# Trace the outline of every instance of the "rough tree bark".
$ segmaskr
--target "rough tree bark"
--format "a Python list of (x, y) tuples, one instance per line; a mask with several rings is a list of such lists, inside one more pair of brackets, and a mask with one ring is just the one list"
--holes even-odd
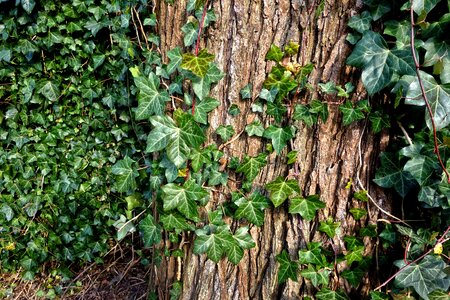
[[(386, 136), (368, 133), (363, 121), (344, 128), (337, 105), (330, 103), (330, 115), (326, 123), (307, 128), (300, 123), (292, 148), (299, 151), (300, 173), (297, 177), (304, 195), (319, 194), (327, 206), (319, 215), (320, 221), (330, 216), (341, 222), (342, 232), (332, 242), (317, 232), (318, 223), (302, 222), (299, 217), (288, 214), (286, 206), (266, 211), (264, 227), (250, 229), (257, 246), (247, 252), (237, 267), (223, 260), (217, 265), (205, 257), (192, 254), (192, 243), (184, 245), (185, 257), (181, 262), (173, 258), (169, 259), (159, 268), (157, 285), (161, 296), (165, 294), (179, 271), (183, 285), (182, 299), (300, 299), (312, 289), (304, 280), (278, 285), (276, 255), (287, 248), (292, 259), (297, 259), (297, 250), (311, 240), (321, 240), (326, 244), (332, 243), (337, 252), (346, 251), (341, 237), (354, 234), (362, 226), (375, 223), (381, 212), (372, 205), (367, 203), (368, 216), (356, 223), (348, 212), (348, 208), (361, 206), (361, 202), (352, 199), (353, 190), (344, 188), (351, 179), (356, 182), (358, 174), (368, 191), (381, 206), (389, 209), (387, 199), (370, 181), (377, 156), (386, 143)], [(320, 82), (333, 81), (342, 85), (350, 81), (357, 85), (357, 91), (352, 100), (359, 100), (366, 96), (355, 70), (345, 65), (345, 60), (351, 50), (345, 40), (348, 19), (360, 9), (361, 0), (217, 0), (211, 1), (218, 20), (203, 34), (201, 47), (216, 55), (216, 61), (226, 76), (213, 90), (214, 95), (222, 104), (210, 116), (211, 131), (223, 124), (231, 124), (238, 133), (257, 116), (251, 112), (251, 101), (239, 101), (239, 90), (250, 82), (253, 86), (253, 100), (257, 97), (267, 73), (272, 65), (263, 59), (271, 44), (282, 46), (291, 40), (301, 43), (301, 48), (296, 58), (299, 63), (304, 64), (311, 62), (315, 66), (309, 81), (314, 87)], [(186, 0), (177, 0), (172, 6), (161, 0), (156, 3), (162, 54), (175, 47), (183, 45), (182, 27), (186, 20)], [(266, 146), (260, 140), (243, 135), (223, 150), (229, 156), (257, 155)], [(287, 176), (288, 172), (283, 156), (272, 154), (267, 166), (256, 180), (254, 185), (261, 185), (280, 175)], [(235, 118), (226, 113), (233, 102), (240, 107), (241, 113)], [(213, 206), (226, 200), (229, 194), (214, 194), (211, 200)], [(320, 96), (315, 92), (310, 92), (301, 99), (305, 103)], [(374, 252), (374, 242), (366, 239), (366, 255)], [(357, 294), (365, 294), (370, 284), (367, 278), (364, 286)], [(342, 280), (335, 279), (332, 285), (347, 288)], [(332, 102), (339, 99), (323, 99)], [(361, 139), (361, 151), (357, 150)], [(269, 120), (261, 120), (268, 124)]]

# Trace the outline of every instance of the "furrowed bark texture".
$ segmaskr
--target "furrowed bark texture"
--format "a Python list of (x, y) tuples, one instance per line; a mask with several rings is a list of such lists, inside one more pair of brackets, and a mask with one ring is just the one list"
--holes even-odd
[[(342, 238), (346, 235), (355, 235), (358, 229), (368, 224), (374, 224), (380, 213), (375, 207), (352, 199), (354, 189), (345, 187), (351, 179), (355, 188), (358, 169), (363, 183), (379, 204), (389, 210), (385, 197), (370, 181), (377, 156), (386, 143), (386, 137), (373, 135), (366, 129), (363, 120), (344, 128), (335, 97), (321, 99), (317, 92), (313, 91), (301, 97), (297, 101), (307, 102), (317, 98), (329, 102), (330, 115), (327, 122), (309, 128), (297, 123), (298, 130), (291, 150), (299, 150), (298, 161), (300, 174), (295, 175), (301, 185), (303, 196), (319, 194), (328, 207), (320, 212), (316, 222), (303, 222), (298, 216), (287, 214), (287, 205), (266, 212), (264, 225), (260, 228), (252, 227), (251, 233), (257, 247), (247, 252), (237, 267), (223, 259), (218, 265), (207, 259), (205, 255), (199, 256), (192, 253), (192, 236), (185, 238), (191, 243), (184, 245), (185, 255), (181, 263), (172, 258), (164, 261), (159, 273), (160, 295), (166, 294), (172, 280), (181, 279), (183, 283), (182, 299), (299, 299), (315, 289), (309, 283), (301, 280), (278, 285), (277, 280), (278, 265), (275, 257), (284, 249), (288, 250), (292, 259), (298, 259), (297, 251), (309, 241), (318, 240), (333, 247), (338, 254), (346, 251)], [(360, 1), (352, 0), (276, 0), (216, 0), (212, 4), (218, 20), (202, 34), (200, 49), (205, 48), (216, 55), (216, 61), (226, 76), (213, 90), (213, 94), (222, 104), (210, 116), (210, 133), (222, 124), (232, 124), (237, 134), (248, 124), (258, 118), (267, 125), (271, 120), (251, 112), (251, 104), (257, 97), (263, 82), (272, 65), (264, 59), (272, 43), (281, 46), (292, 40), (302, 45), (295, 61), (302, 64), (313, 63), (315, 67), (308, 82), (317, 87), (317, 83), (332, 81), (342, 85), (350, 81), (358, 85), (353, 101), (359, 100), (366, 96), (354, 70), (345, 65), (345, 60), (351, 50), (346, 41), (348, 19), (360, 9)], [(163, 54), (174, 47), (183, 45), (182, 27), (186, 20), (186, 0), (177, 0), (174, 5), (168, 5), (161, 0), (156, 5)], [(237, 140), (224, 148), (226, 156), (256, 155), (264, 150), (265, 144), (260, 138), (248, 137), (244, 132)], [(276, 156), (274, 152), (270, 157), (268, 165), (253, 183), (257, 189), (278, 176), (289, 176), (285, 155)], [(341, 233), (331, 241), (317, 231), (319, 221), (330, 216), (341, 223)], [(231, 180), (228, 189), (212, 195), (210, 207), (214, 207), (229, 199), (229, 191), (237, 188)], [(353, 207), (362, 207), (368, 209), (368, 216), (356, 222), (348, 211)], [(240, 100), (239, 91), (250, 82), (253, 87), (252, 99)], [(242, 112), (234, 118), (226, 113), (232, 104), (237, 104)], [(331, 278), (332, 284), (348, 290), (348, 286), (342, 279)], [(370, 255), (374, 250), (374, 241), (366, 240), (366, 254)], [(364, 294), (370, 285), (367, 280), (363, 287), (353, 293)], [(361, 138), (361, 151), (357, 150)], [(342, 265), (337, 268), (341, 270), (347, 266)], [(216, 137), (211, 133), (210, 141)]]

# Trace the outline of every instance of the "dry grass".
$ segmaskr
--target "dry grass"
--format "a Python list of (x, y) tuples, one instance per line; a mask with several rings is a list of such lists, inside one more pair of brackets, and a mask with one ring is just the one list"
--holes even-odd
[(105, 263), (101, 265), (93, 264), (80, 268), (72, 267), (71, 270), (76, 273), (73, 278), (65, 281), (58, 276), (52, 276), (48, 274), (44, 274), (37, 276), (31, 281), (23, 280), (20, 274), (0, 274), (0, 299), (23, 300), (64, 299), (78, 299), (82, 300), (105, 299), (128, 299), (147, 299), (149, 294), (148, 283), (148, 279), (150, 271), (149, 266), (143, 266), (140, 259), (131, 248), (123, 250), (118, 244), (104, 259)]

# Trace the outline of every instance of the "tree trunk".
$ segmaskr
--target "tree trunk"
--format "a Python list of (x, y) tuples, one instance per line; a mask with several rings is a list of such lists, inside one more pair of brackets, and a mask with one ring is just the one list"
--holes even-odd
[[(266, 211), (264, 226), (251, 228), (251, 234), (257, 246), (247, 251), (237, 267), (224, 260), (217, 264), (207, 259), (205, 254), (200, 256), (193, 254), (193, 236), (185, 237), (191, 242), (184, 245), (185, 255), (181, 262), (171, 257), (161, 265), (157, 283), (161, 295), (166, 293), (172, 281), (181, 279), (183, 286), (182, 299), (301, 299), (313, 287), (303, 280), (279, 285), (277, 281), (278, 264), (276, 257), (283, 249), (287, 249), (292, 259), (297, 259), (297, 251), (311, 240), (320, 240), (326, 245), (331, 243), (336, 253), (346, 253), (342, 236), (353, 235), (366, 224), (375, 224), (381, 212), (368, 201), (367, 207), (368, 215), (356, 222), (347, 210), (353, 207), (361, 207), (362, 203), (352, 199), (353, 191), (358, 190), (357, 177), (379, 205), (389, 210), (388, 203), (384, 196), (371, 182), (374, 164), (379, 153), (386, 143), (387, 136), (370, 134), (363, 121), (344, 127), (336, 98), (320, 99), (329, 102), (330, 115), (327, 122), (308, 128), (301, 124), (296, 124), (298, 129), (295, 139), (290, 148), (298, 151), (299, 174), (290, 174), (299, 180), (303, 195), (319, 194), (327, 206), (321, 211), (316, 221), (306, 222), (296, 215), (288, 214), (286, 205)], [(226, 75), (213, 90), (213, 95), (222, 103), (210, 116), (211, 132), (222, 124), (232, 124), (237, 134), (257, 117), (251, 110), (252, 101), (257, 97), (266, 76), (273, 65), (264, 58), (272, 43), (281, 47), (291, 40), (299, 43), (301, 47), (296, 58), (300, 64), (314, 63), (314, 68), (308, 82), (317, 88), (317, 83), (331, 81), (343, 85), (347, 82), (353, 82), (358, 87), (352, 101), (363, 99), (366, 95), (354, 69), (345, 65), (345, 60), (351, 50), (346, 41), (348, 19), (360, 9), (361, 1), (351, 0), (222, 0), (211, 3), (218, 20), (202, 34), (201, 48), (205, 47), (216, 56), (215, 60)], [(182, 27), (186, 19), (186, 0), (178, 0), (171, 6), (160, 0), (156, 5), (161, 41), (162, 53), (183, 44)], [(260, 138), (248, 137), (245, 133), (223, 149), (228, 157), (234, 156), (255, 155), (263, 151), (265, 144)], [(289, 171), (284, 156), (273, 153), (269, 158), (269, 163), (253, 184), (263, 186), (278, 176), (287, 176)], [(331, 241), (317, 231), (319, 222), (330, 216), (341, 223), (341, 233)], [(253, 85), (252, 100), (240, 101), (239, 92), (248, 82)], [(312, 91), (302, 96), (301, 102), (308, 102), (321, 96), (316, 92)], [(231, 104), (237, 104), (242, 112), (233, 118), (227, 112)], [(212, 206), (225, 201), (229, 195), (221, 194), (211, 198)], [(366, 256), (374, 252), (374, 240), (366, 239)], [(331, 287), (346, 287), (344, 281), (336, 278)], [(360, 294), (366, 293), (371, 284), (366, 280), (364, 287), (356, 292)], [(354, 188), (345, 188), (351, 179)], [(269, 118), (262, 122), (269, 123)]]

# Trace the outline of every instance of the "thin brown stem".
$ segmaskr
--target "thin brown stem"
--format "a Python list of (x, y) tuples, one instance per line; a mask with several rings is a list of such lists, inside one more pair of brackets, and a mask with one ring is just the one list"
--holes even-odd
[(447, 182), (450, 183), (450, 176), (442, 160), (439, 150), (437, 135), (437, 131), (435, 123), (432, 109), (427, 97), (423, 83), (420, 74), (420, 67), (418, 59), (416, 54), (415, 47), (415, 35), (414, 26), (415, 26), (413, 6), (413, 0), (411, 0), (410, 14), (411, 24), (411, 36), (410, 40), (411, 50), (415, 66), (417, 76), (422, 95), (425, 102), (428, 113), (430, 117), (432, 128), (434, 140), (434, 151), (436, 154), (441, 167), (447, 177)]

